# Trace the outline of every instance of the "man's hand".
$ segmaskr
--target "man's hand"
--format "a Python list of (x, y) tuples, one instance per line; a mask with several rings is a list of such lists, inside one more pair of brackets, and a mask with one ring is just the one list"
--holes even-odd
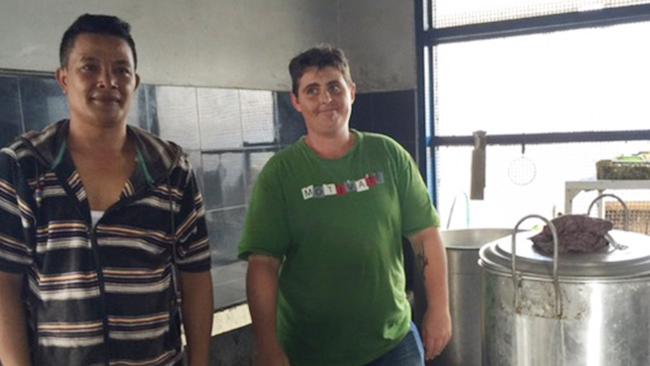
[(183, 322), (187, 343), (187, 348), (188, 364), (191, 366), (207, 366), (209, 363), (209, 354), (211, 330), (212, 326), (213, 302), (212, 285), (211, 276), (209, 271), (194, 273), (180, 271), (180, 275), (182, 296), (181, 308), (182, 307)]
[(422, 322), (422, 337), (425, 350), (425, 356), (426, 360), (431, 360), (440, 354), (450, 340), (452, 332), (451, 322), (451, 318), (447, 308), (441, 309), (435, 309), (429, 308), (425, 313)]
[(28, 349), (27, 334), (27, 330), (25, 318), (25, 311), (21, 296), (22, 283), (23, 275), (0, 272), (0, 362), (6, 366), (30, 366), (30, 359)]

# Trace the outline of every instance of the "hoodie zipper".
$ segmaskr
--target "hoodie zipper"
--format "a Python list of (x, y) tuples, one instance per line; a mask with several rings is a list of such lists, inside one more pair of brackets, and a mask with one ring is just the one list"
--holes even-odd
[(89, 232), (90, 240), (96, 267), (96, 271), (98, 279), (98, 284), (100, 295), (100, 309), (103, 327), (103, 334), (105, 354), (105, 360), (104, 364), (108, 366), (110, 358), (109, 335), (109, 329), (106, 300), (105, 281), (103, 272), (96, 235), (96, 224)]
[[(110, 339), (109, 332), (108, 313), (106, 301), (106, 296), (105, 281), (101, 259), (99, 252), (99, 246), (97, 240), (97, 227), (102, 220), (111, 212), (131, 202), (136, 200), (145, 195), (146, 190), (141, 190), (141, 191), (125, 199), (120, 200), (106, 210), (102, 216), (94, 226), (92, 224), (92, 220), (88, 220), (82, 209), (77, 202), (76, 207), (80, 215), (86, 218), (87, 223), (91, 228), (88, 232), (94, 259), (96, 266), (96, 272), (98, 279), (98, 284), (101, 302), (100, 309), (102, 319), (103, 329), (103, 334), (105, 354), (106, 355), (104, 364), (108, 366), (110, 358), (110, 350), (109, 343)], [(67, 184), (64, 188), (68, 191)]]
[[(108, 213), (113, 211), (145, 195), (147, 189), (143, 189), (132, 196), (120, 200), (106, 210), (96, 225), (93, 226), (89, 210), (88, 215), (84, 215), (84, 210), (80, 205), (80, 201), (73, 199), (75, 202), (74, 206), (80, 216), (83, 217), (90, 230), (87, 231), (91, 244), (91, 249), (93, 253), (93, 257), (95, 262), (95, 270), (98, 280), (98, 286), (100, 294), (100, 315), (102, 319), (105, 359), (104, 357), (104, 365), (109, 366), (111, 353), (109, 343), (110, 339), (109, 332), (108, 313), (106, 301), (106, 296), (105, 281), (97, 237), (96, 229), (100, 222), (106, 217)], [(68, 196), (72, 198), (76, 197), (67, 184), (61, 184)], [(88, 205), (88, 210), (91, 208)]]
[[(103, 216), (99, 220), (96, 225), (92, 226), (92, 221), (90, 215), (90, 208), (88, 204), (88, 215), (84, 215), (84, 210), (80, 205), (81, 202), (75, 198), (76, 196), (65, 181), (60, 182), (69, 198), (73, 199), (75, 208), (79, 214), (90, 228), (87, 232), (91, 243), (91, 247), (96, 267), (95, 269), (98, 279), (98, 283), (101, 304), (100, 311), (103, 327), (104, 351), (105, 352), (104, 365), (109, 366), (110, 362), (109, 332), (108, 315), (106, 300), (106, 295), (105, 282), (102, 263), (99, 253), (99, 246), (97, 240), (96, 228), (99, 223), (108, 213), (113, 211), (145, 196), (148, 188), (154, 187), (157, 183), (150, 177), (145, 165), (143, 169), (147, 179), (146, 187), (134, 192), (134, 194), (124, 199), (119, 200), (105, 211)], [(36, 159), (42, 163), (46, 167), (50, 165), (42, 155), (29, 140), (25, 138), (20, 138), (25, 144), (35, 155)], [(178, 154), (173, 157), (172, 167), (176, 166), (180, 157)], [(140, 162), (144, 165), (144, 159), (139, 155)], [(165, 175), (168, 179), (172, 169)], [(174, 293), (174, 298), (176, 298), (177, 293), (173, 289)], [(56, 160), (60, 159), (59, 155)]]

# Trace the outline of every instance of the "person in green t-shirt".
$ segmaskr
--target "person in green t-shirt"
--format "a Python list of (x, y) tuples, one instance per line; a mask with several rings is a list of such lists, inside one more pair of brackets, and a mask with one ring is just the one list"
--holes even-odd
[[(451, 323), (448, 305), (446, 256), (438, 230), (439, 219), (418, 170), (409, 154), (398, 143), (386, 136), (349, 129), (349, 121), (356, 90), (346, 58), (340, 49), (323, 46), (305, 51), (291, 61), (289, 68), (293, 84), (291, 100), (306, 122), (307, 134), (294, 144), (272, 157), (259, 175), (248, 212), (239, 250), (239, 257), (248, 260), (247, 287), (248, 302), (252, 318), (258, 365), (343, 366), (381, 365), (418, 366), (439, 354), (451, 337)], [(405, 279), (401, 237), (409, 238), (423, 266), (421, 270), (428, 304), (421, 326), (422, 340), (411, 320), (411, 311), (405, 292)]]

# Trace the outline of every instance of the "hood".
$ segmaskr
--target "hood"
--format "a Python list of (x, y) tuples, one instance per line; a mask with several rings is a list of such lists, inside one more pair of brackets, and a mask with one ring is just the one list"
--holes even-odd
[[(183, 152), (181, 147), (172, 142), (163, 140), (139, 128), (127, 125), (127, 135), (135, 141), (138, 161), (138, 174), (149, 185), (159, 182), (167, 178), (171, 172), (178, 164)], [(54, 170), (65, 164), (67, 159), (71, 165), (68, 153), (67, 144), (67, 139), (69, 127), (69, 120), (65, 119), (50, 125), (41, 131), (31, 131), (21, 136), (20, 140), (24, 143), (27, 150), (33, 153), (40, 162)], [(14, 144), (13, 146), (20, 158), (18, 151), (22, 150)]]

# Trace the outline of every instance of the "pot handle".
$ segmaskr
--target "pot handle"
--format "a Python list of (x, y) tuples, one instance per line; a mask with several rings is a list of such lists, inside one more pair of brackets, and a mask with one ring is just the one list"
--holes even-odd
[(521, 274), (516, 271), (516, 235), (519, 231), (519, 226), (528, 219), (535, 218), (542, 220), (550, 228), (553, 238), (553, 266), (552, 277), (555, 293), (555, 308), (557, 318), (561, 317), (563, 311), (562, 302), (560, 291), (558, 271), (558, 264), (559, 250), (558, 246), (559, 242), (556, 229), (553, 223), (544, 217), (536, 214), (531, 214), (520, 219), (513, 230), (511, 238), (512, 238), (512, 244), (511, 248), (512, 256), (512, 276), (514, 291), (514, 308), (516, 312), (519, 307), (519, 285)]
[(593, 200), (589, 206), (587, 213), (587, 216), (590, 216), (591, 211), (596, 202), (602, 199), (602, 198), (609, 197), (617, 199), (621, 204), (624, 209), (624, 218), (623, 229), (628, 232), (629, 218), (629, 211), (628, 207), (625, 203), (619, 196), (612, 194), (606, 193), (608, 194), (602, 194), (598, 196)]

